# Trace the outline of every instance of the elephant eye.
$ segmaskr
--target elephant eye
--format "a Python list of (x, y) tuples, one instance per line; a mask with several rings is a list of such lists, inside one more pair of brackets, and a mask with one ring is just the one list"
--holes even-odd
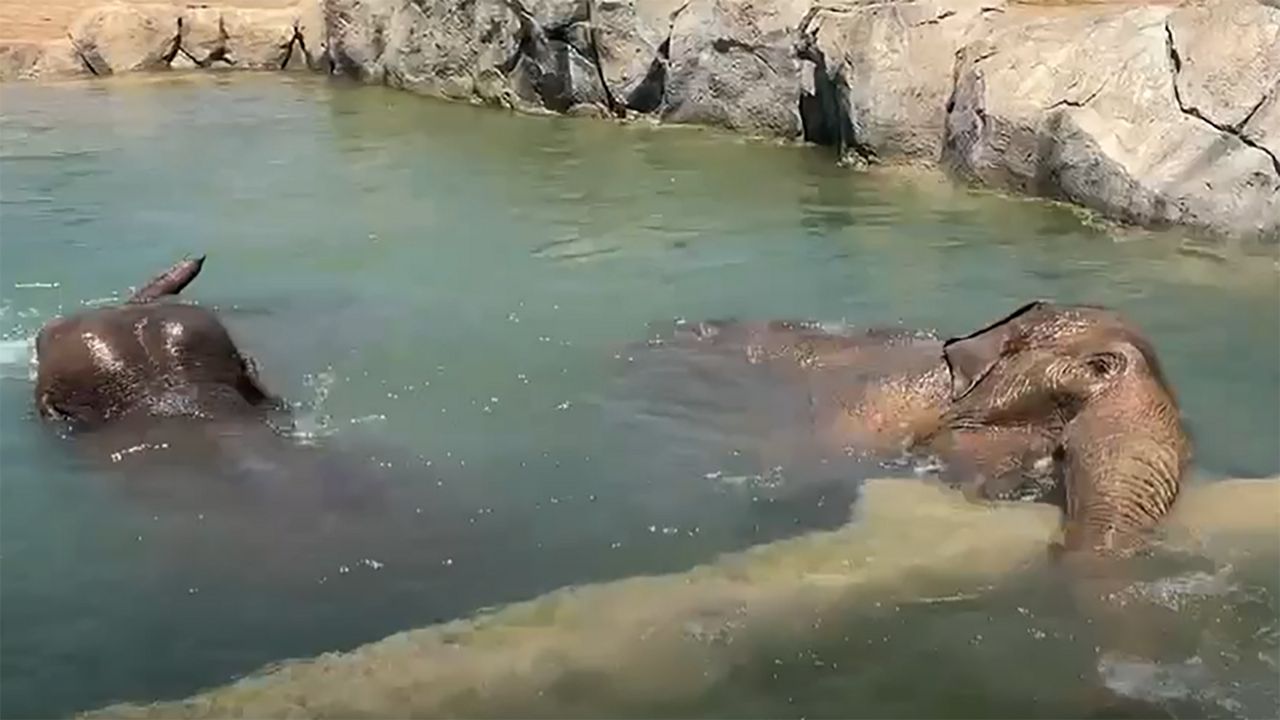
[(1095, 377), (1104, 378), (1114, 375), (1120, 371), (1124, 365), (1124, 360), (1122, 356), (1116, 353), (1110, 352), (1105, 352), (1089, 356), (1085, 362), (1089, 370)]

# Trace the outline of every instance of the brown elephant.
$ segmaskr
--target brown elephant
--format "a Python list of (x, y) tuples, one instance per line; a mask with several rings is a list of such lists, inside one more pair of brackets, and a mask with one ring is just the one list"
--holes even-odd
[(952, 377), (952, 401), (935, 433), (921, 443), (971, 428), (1044, 426), (1054, 435), (1065, 498), (1066, 524), (1064, 548), (1123, 555), (1142, 545), (1143, 538), (1172, 508), (1192, 452), (1174, 392), (1164, 374), (1153, 346), (1129, 321), (1116, 311), (1090, 306), (1061, 307), (1037, 301), (968, 336), (947, 341), (943, 353)]
[(951, 375), (944, 353), (945, 341), (930, 332), (890, 328), (873, 328), (848, 334), (826, 331), (818, 324), (798, 321), (747, 322), (717, 321), (682, 325), (677, 334), (677, 347), (691, 339), (697, 351), (741, 356), (749, 364), (763, 366), (801, 388), (808, 399), (808, 416), (820, 453), (892, 458), (907, 453), (940, 457), (943, 479), (961, 487), (972, 497), (986, 499), (1043, 499), (1055, 491), (1052, 456), (1057, 443), (1054, 429), (1041, 424), (997, 424), (958, 427), (946, 433), (938, 432), (953, 395)]
[(71, 431), (75, 451), (109, 467), (111, 476), (126, 478), (125, 488), (156, 504), (199, 507), (219, 496), (246, 509), (263, 507), (290, 513), (305, 507), (349, 511), (378, 506), (383, 502), (389, 475), (371, 457), (396, 458), (395, 467), (409, 466), (399, 450), (366, 441), (347, 448), (338, 438), (326, 443), (294, 442), (291, 407), (264, 387), (250, 358), (241, 351), (214, 310), (163, 300), (182, 291), (200, 272), (205, 258), (180, 262), (145, 285), (119, 305), (88, 310), (49, 321), (37, 335), (34, 401), (41, 418), (62, 422)]
[(882, 455), (903, 451), (940, 457), (944, 478), (980, 498), (1025, 497), (1062, 504), (1066, 517), (1066, 548), (1125, 553), (1171, 508), (1191, 452), (1175, 398), (1149, 341), (1119, 313), (1101, 307), (1060, 305), (1036, 300), (973, 334), (943, 341), (933, 334), (896, 329), (875, 329), (854, 334), (835, 334), (811, 323), (781, 321), (766, 323), (706, 322), (683, 326), (676, 343), (690, 339), (699, 351), (735, 354), (798, 381), (808, 394), (813, 431), (827, 448)]
[(177, 294), (199, 274), (205, 258), (183, 261), (143, 286), (121, 305), (93, 309), (52, 320), (43, 326), (36, 339), (37, 374), (34, 401), (42, 417), (67, 421), (75, 428), (88, 429), (137, 415), (166, 417), (181, 416), (200, 418), (253, 414), (276, 402), (258, 380), (250, 360), (241, 353), (215, 312), (195, 305), (155, 302), (164, 296)]

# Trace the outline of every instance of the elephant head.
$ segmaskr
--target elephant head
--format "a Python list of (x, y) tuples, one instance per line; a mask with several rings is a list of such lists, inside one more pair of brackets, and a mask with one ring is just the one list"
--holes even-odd
[(1061, 306), (1037, 300), (975, 333), (946, 341), (942, 349), (951, 380), (952, 406), (944, 415), (943, 427), (957, 433), (976, 428), (1041, 426), (1056, 440), (1056, 457), (1065, 487), (1066, 520), (1064, 548), (1122, 555), (1140, 546), (1143, 535), (1169, 511), (1177, 496), (1182, 475), (1190, 459), (1190, 443), (1182, 424), (1175, 394), (1165, 378), (1151, 343), (1118, 312), (1095, 306)]
[(261, 385), (250, 360), (242, 354), (215, 313), (199, 306), (156, 302), (161, 296), (177, 294), (199, 274), (204, 258), (181, 262), (142, 287), (122, 305), (94, 309), (49, 321), (36, 337), (37, 375), (34, 401), (42, 417), (67, 421), (77, 428), (91, 428), (129, 416), (180, 416), (200, 418), (255, 413), (276, 401)]

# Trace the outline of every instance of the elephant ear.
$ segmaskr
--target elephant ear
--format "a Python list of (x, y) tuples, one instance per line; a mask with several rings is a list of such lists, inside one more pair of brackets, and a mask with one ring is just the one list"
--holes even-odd
[(166, 295), (177, 295), (198, 276), (207, 257), (203, 254), (193, 259), (184, 259), (155, 277), (132, 294), (126, 303), (135, 304), (148, 303)]
[(965, 396), (984, 378), (988, 375), (999, 359), (1014, 349), (1019, 343), (1018, 325), (1013, 321), (1046, 305), (1045, 301), (1037, 300), (1024, 305), (1005, 317), (968, 335), (951, 338), (944, 342), (943, 353), (950, 375), (953, 399), (957, 400)]

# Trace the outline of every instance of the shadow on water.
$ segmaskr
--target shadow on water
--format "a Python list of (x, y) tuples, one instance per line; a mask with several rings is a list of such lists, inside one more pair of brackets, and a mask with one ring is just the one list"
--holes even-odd
[[(107, 708), (96, 717), (206, 717), (231, 715), (345, 717), (357, 712), (383, 716), (446, 717), (926, 717), (941, 713), (958, 717), (1246, 717), (1267, 715), (1280, 701), (1274, 685), (1280, 576), (1276, 572), (1280, 498), (1275, 481), (1222, 482), (1195, 489), (1172, 518), (1166, 544), (1153, 556), (1126, 564), (1130, 582), (1108, 603), (1159, 632), (1158, 655), (1141, 657), (1110, 653), (1106, 627), (1094, 626), (1068, 598), (1079, 596), (1075, 581), (1045, 561), (1044, 545), (1056, 524), (1056, 513), (1026, 504), (981, 507), (913, 481), (871, 480), (854, 522), (835, 531), (811, 533), (718, 558), (685, 572), (571, 587), (453, 622), (400, 633), (342, 654), (279, 663), (248, 678), (181, 701)], [(1223, 514), (1229, 506), (1254, 508), (1248, 513)]]

